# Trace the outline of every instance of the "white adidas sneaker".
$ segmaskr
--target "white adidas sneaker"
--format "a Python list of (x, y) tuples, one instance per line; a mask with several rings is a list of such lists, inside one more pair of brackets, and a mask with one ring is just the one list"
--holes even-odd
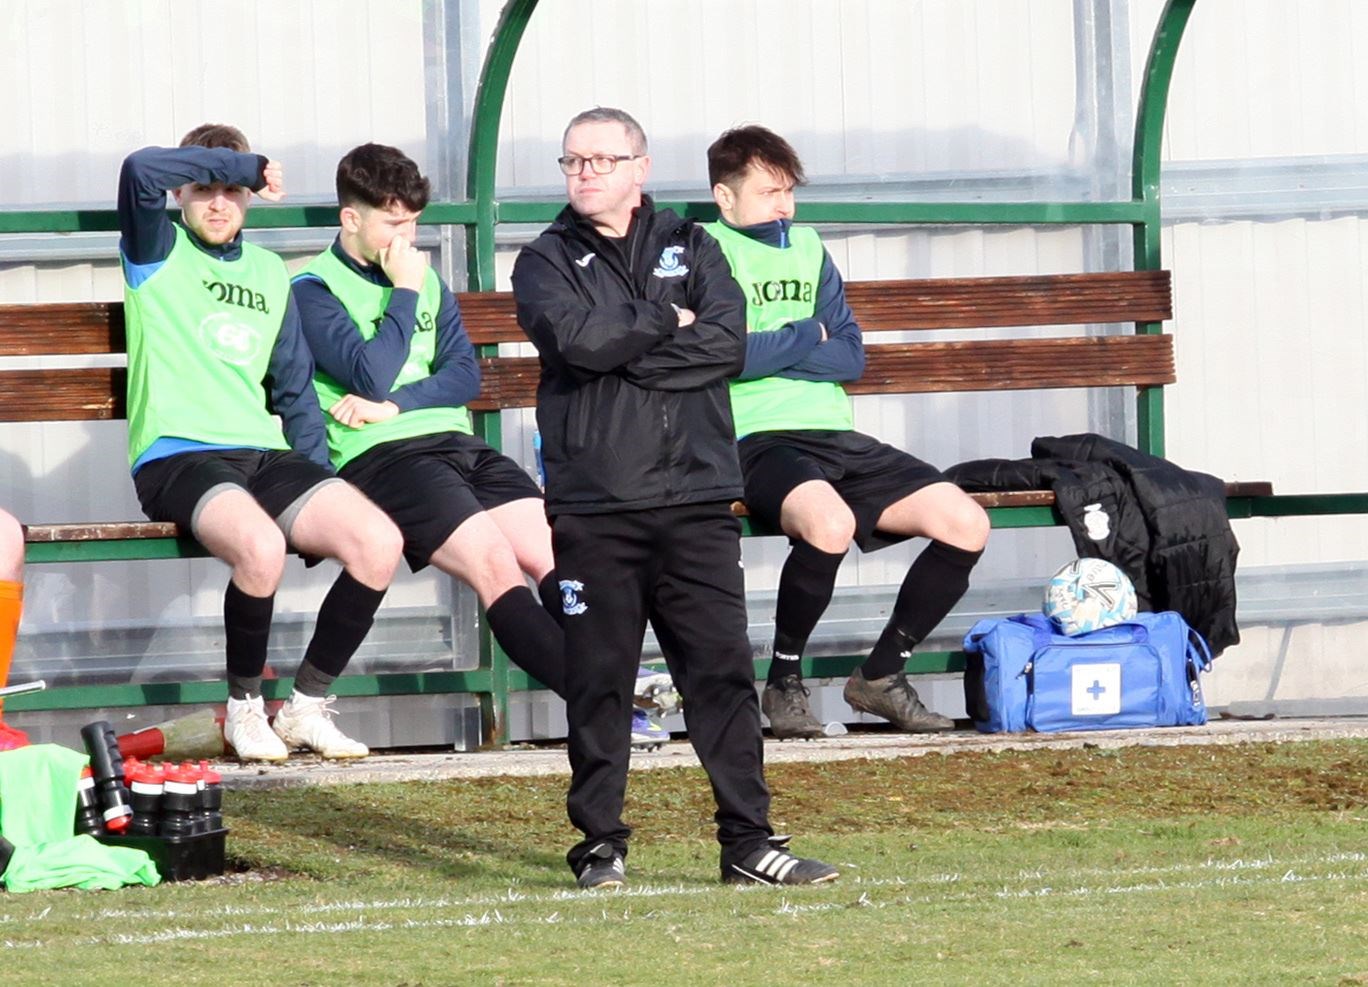
[(365, 744), (345, 736), (337, 727), (332, 719), (336, 712), (331, 708), (337, 697), (312, 698), (295, 691), (276, 715), (273, 722), (274, 733), (285, 746), (308, 748), (328, 759), (354, 759), (368, 757), (369, 749)]
[(242, 700), (228, 698), (224, 728), (224, 739), (242, 761), (257, 761), (284, 762), (288, 756), (288, 748), (271, 728), (266, 715), (262, 696), (258, 695)]

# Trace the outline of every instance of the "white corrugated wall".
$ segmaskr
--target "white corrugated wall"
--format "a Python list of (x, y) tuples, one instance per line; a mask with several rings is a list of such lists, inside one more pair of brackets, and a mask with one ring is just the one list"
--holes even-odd
[[(723, 127), (758, 120), (788, 135), (804, 156), (818, 196), (904, 194), (912, 184), (942, 198), (1063, 198), (1116, 186), (1130, 151), (1108, 157), (1084, 103), (1107, 95), (1079, 72), (1081, 39), (1104, 21), (1113, 47), (1100, 56), (1121, 92), (1136, 92), (1160, 0), (919, 0), (679, 0), (672, 2), (542, 0), (519, 55), (504, 116), (500, 185), (559, 194), (555, 159), (564, 120), (588, 104), (622, 105), (638, 115), (651, 135), (656, 187), (669, 195), (705, 193), (704, 148)], [(398, 143), (423, 161), (428, 134), (423, 5), (414, 0), (265, 0), (221, 6), (164, 2), (85, 3), (26, 0), (0, 5), (0, 81), (9, 97), (0, 104), (0, 207), (65, 202), (110, 206), (119, 157), (139, 144), (170, 141), (203, 118), (229, 118), (284, 162), (293, 192), (324, 199), (337, 154), (365, 138)], [(1282, 492), (1368, 487), (1363, 229), (1368, 192), (1322, 211), (1236, 215), (1182, 187), (1172, 187), (1164, 256), (1176, 279), (1179, 384), (1168, 390), (1169, 453), (1177, 462), (1234, 479), (1271, 479)], [(1234, 194), (1264, 195), (1255, 179), (1272, 159), (1295, 186), (1298, 160), (1362, 167), (1368, 147), (1368, 69), (1353, 53), (1368, 50), (1368, 9), (1358, 0), (1289, 5), (1279, 0), (1199, 0), (1175, 73), (1165, 147), (1166, 176), (1187, 176), (1194, 162), (1225, 166)], [(1031, 435), (1090, 427), (1083, 395), (991, 395), (858, 400), (858, 424), (941, 463), (987, 455), (1024, 455)], [(831, 253), (850, 278), (1018, 273), (1083, 269), (1096, 246), (1074, 230), (827, 231)], [(117, 425), (16, 427), (0, 430), (0, 484), (10, 504), (31, 518), (134, 515), (131, 491), (106, 481), (122, 468)], [(29, 622), (133, 621), (212, 613), (221, 577), (210, 562), (35, 568)], [(1241, 522), (1246, 564), (1363, 560), (1368, 549), (1364, 520)], [(108, 246), (104, 259), (0, 260), (0, 300), (116, 297), (119, 289)], [(1058, 532), (996, 532), (985, 575), (1037, 574), (1069, 548)], [(909, 556), (896, 550), (846, 565), (843, 584), (894, 581)], [(770, 587), (782, 545), (747, 546), (752, 585)], [(324, 583), (295, 575), (288, 605), (308, 610)], [(483, 0), (477, 19), (487, 38), (501, 4)], [(504, 285), (516, 242), (499, 256)], [(102, 446), (99, 458), (75, 454), (91, 442)], [(414, 600), (436, 591), (418, 580)]]
[[(422, 161), (427, 140), (421, 5), (371, 0), (265, 0), (219, 4), (149, 0), (91, 3), (84, 0), (25, 0), (0, 4), (0, 93), (0, 207), (13, 209), (77, 205), (112, 209), (119, 163), (129, 151), (150, 144), (174, 145), (182, 134), (203, 121), (229, 122), (242, 127), (257, 150), (283, 161), (291, 199), (330, 200), (336, 159), (348, 148), (368, 138), (398, 144)], [(24, 640), (43, 630), (152, 628), (145, 653), (125, 659), (144, 668), (158, 649), (157, 633), (220, 619), (225, 568), (214, 560), (33, 566), (27, 574)], [(141, 518), (127, 470), (124, 423), (97, 423), (9, 425), (0, 430), (0, 501), (27, 522)], [(0, 302), (116, 299), (123, 293), (113, 234), (76, 237), (0, 236)], [(276, 614), (313, 614), (336, 571), (331, 562), (309, 572), (292, 564), (277, 600)], [(401, 578), (387, 597), (387, 608), (426, 608), (449, 601), (445, 582), (430, 576)], [(21, 259), (22, 243), (31, 243), (43, 260), (36, 264)], [(15, 675), (24, 664), (26, 649), (22, 643)], [(209, 658), (210, 676), (222, 660)]]

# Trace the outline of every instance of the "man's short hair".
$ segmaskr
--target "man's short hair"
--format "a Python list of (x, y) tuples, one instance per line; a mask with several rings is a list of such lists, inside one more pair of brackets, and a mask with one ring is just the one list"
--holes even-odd
[(398, 148), (376, 143), (366, 143), (351, 150), (339, 161), (336, 174), (336, 188), (339, 205), (345, 207), (364, 205), (378, 209), (387, 209), (397, 204), (411, 211), (421, 212), (428, 203), (431, 190), (430, 181), (422, 175), (417, 164)]
[(242, 153), (250, 153), (250, 145), (242, 131), (231, 125), (206, 123), (194, 128), (181, 139), (179, 147), (195, 146), (209, 148), (225, 148)]
[(648, 144), (644, 130), (635, 118), (623, 110), (610, 107), (595, 107), (576, 114), (566, 126), (562, 139), (562, 148), (571, 129), (583, 123), (606, 123), (611, 122), (620, 124), (624, 127), (633, 155), (644, 155), (648, 153)]
[(720, 183), (733, 186), (741, 181), (752, 162), (790, 180), (796, 185), (806, 184), (806, 178), (801, 161), (795, 150), (786, 140), (767, 128), (757, 125), (748, 125), (727, 130), (718, 137), (708, 149), (707, 154), (710, 187)]

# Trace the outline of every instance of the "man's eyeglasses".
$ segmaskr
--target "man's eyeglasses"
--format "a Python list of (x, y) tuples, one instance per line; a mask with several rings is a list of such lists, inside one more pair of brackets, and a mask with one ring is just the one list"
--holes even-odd
[(583, 167), (587, 160), (595, 174), (604, 175), (612, 173), (616, 168), (619, 162), (634, 160), (644, 156), (639, 154), (629, 155), (596, 155), (589, 157), (584, 157), (577, 155), (566, 155), (556, 159), (563, 173), (569, 176), (576, 176), (582, 173)]

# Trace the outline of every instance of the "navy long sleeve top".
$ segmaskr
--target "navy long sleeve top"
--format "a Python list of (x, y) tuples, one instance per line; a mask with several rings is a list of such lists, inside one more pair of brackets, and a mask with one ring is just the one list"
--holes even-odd
[[(175, 227), (167, 212), (166, 193), (188, 183), (240, 185), (255, 191), (265, 186), (263, 172), (268, 160), (264, 156), (218, 148), (189, 147), (173, 148), (148, 147), (133, 153), (124, 161), (119, 178), (117, 209), (121, 232), (120, 253), (126, 284), (135, 289), (160, 268), (170, 254), (176, 240)], [(295, 450), (329, 469), (325, 427), (312, 382), (314, 366), (303, 337), (297, 307), (289, 301), (267, 368), (272, 409), (280, 415), (286, 439)], [(159, 438), (134, 464), (134, 471), (147, 462), (181, 452), (224, 447), (173, 437)], [(188, 229), (184, 230), (195, 248), (229, 263), (242, 254), (242, 233), (223, 245), (206, 244)]]

